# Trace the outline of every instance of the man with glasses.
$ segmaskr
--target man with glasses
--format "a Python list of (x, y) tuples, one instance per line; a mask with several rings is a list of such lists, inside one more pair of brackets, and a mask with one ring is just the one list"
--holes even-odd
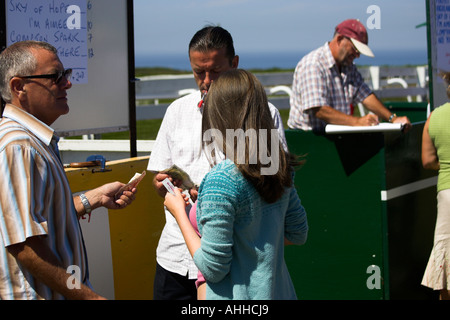
[[(305, 56), (298, 64), (295, 71), (292, 88), (293, 92), (290, 101), (291, 108), (288, 122), (288, 126), (293, 129), (312, 130), (322, 132), (327, 124), (333, 124), (357, 126), (368, 126), (378, 124), (379, 118), (386, 121), (404, 124), (404, 129), (409, 130), (411, 123), (407, 117), (399, 117), (388, 110), (364, 82), (353, 61), (362, 54), (372, 57), (375, 57), (368, 45), (368, 36), (365, 28), (358, 20), (350, 19), (342, 22), (336, 27), (333, 39), (329, 42)], [(360, 102), (372, 113), (361, 117), (353, 116), (353, 107)]]
[[(124, 191), (116, 201), (115, 195), (124, 184), (118, 182), (110, 183), (84, 193), (79, 196), (73, 197), (59, 154), (57, 146), (58, 138), (50, 126), (58, 117), (69, 112), (67, 101), (67, 91), (73, 85), (70, 81), (71, 69), (65, 70), (57, 55), (57, 50), (46, 42), (24, 41), (13, 44), (0, 54), (0, 90), (6, 105), (0, 124), (0, 300), (23, 299), (103, 299), (91, 289), (89, 281), (87, 259), (82, 235), (78, 219), (101, 205), (110, 209), (122, 209), (133, 201), (136, 190)], [(73, 276), (71, 270), (75, 270)]]
[[(56, 73), (40, 75), (22, 76), (15, 76), (16, 77), (24, 79), (37, 79), (42, 78), (49, 79), (53, 79), (56, 84), (59, 84), (63, 78), (63, 77), (68, 80), (70, 80), (72, 73), (72, 69), (67, 69), (59, 71)], [(11, 79), (15, 77), (13, 75), (13, 77), (11, 77)]]

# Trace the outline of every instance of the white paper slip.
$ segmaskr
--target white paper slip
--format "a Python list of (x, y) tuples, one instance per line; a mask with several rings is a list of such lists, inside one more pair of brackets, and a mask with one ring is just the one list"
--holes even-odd
[[(170, 194), (175, 195), (175, 187), (172, 183), (172, 182), (167, 178), (162, 181), (162, 182), (165, 187)], [(186, 195), (190, 204), (193, 205), (193, 202), (190, 197), (189, 190), (184, 190), (182, 193)]]
[(162, 181), (162, 182), (165, 187), (169, 193), (172, 193), (170, 194), (175, 195), (175, 188), (171, 181), (167, 178)]
[(384, 122), (374, 126), (354, 126), (338, 125), (328, 124), (325, 129), (325, 132), (329, 134), (348, 133), (355, 133), (378, 132), (391, 132), (395, 131), (400, 132), (403, 128), (403, 124), (399, 123), (388, 123)]

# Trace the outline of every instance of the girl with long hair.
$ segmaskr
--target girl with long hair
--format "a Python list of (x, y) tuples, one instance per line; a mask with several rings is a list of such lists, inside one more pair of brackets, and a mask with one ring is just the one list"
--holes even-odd
[[(211, 160), (212, 168), (200, 185), (198, 199), (191, 214), (196, 214), (196, 219), (187, 216), (185, 210), (185, 200), (177, 189), (175, 196), (167, 193), (164, 203), (178, 222), (189, 250), (206, 284), (199, 284), (199, 288), (206, 288), (198, 298), (215, 299), (296, 299), (294, 287), (284, 260), (284, 247), (285, 243), (301, 245), (306, 242), (308, 227), (306, 214), (293, 185), (293, 166), (300, 164), (281, 145), (272, 121), (264, 88), (254, 75), (244, 70), (237, 69), (225, 72), (212, 84), (205, 100), (202, 122), (203, 150)], [(198, 234), (189, 218), (198, 226)]]

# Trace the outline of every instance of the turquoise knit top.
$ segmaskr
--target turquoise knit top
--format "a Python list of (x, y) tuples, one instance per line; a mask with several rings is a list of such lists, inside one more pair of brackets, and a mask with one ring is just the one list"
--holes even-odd
[(205, 176), (200, 187), (197, 208), (197, 219), (201, 240), (201, 246), (194, 255), (194, 261), (207, 281), (206, 299), (296, 299), (296, 293), (284, 260), (284, 238), (298, 245), (305, 243), (308, 229), (306, 214), (295, 189), (290, 187), (276, 203), (268, 204), (262, 199), (256, 190), (242, 175), (232, 161), (226, 160), (217, 165)]
[(438, 192), (445, 189), (450, 189), (450, 103), (446, 103), (433, 111), (430, 117), (429, 130), (429, 134), (437, 151), (440, 167), (438, 178), (437, 189)]

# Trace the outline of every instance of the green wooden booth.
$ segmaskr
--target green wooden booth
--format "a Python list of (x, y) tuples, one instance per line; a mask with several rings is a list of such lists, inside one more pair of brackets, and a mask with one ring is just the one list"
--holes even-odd
[(420, 284), (432, 246), (436, 214), (436, 190), (437, 172), (424, 170), (421, 164), (421, 139), (424, 122), (414, 124), (410, 132), (354, 133), (321, 135), (297, 130), (286, 130), (286, 138), (291, 152), (305, 156), (306, 162), (296, 173), (295, 183), (298, 193), (307, 212), (310, 229), (307, 243), (303, 246), (290, 246), (286, 248), (286, 259), (299, 299), (436, 299), (436, 293)]

